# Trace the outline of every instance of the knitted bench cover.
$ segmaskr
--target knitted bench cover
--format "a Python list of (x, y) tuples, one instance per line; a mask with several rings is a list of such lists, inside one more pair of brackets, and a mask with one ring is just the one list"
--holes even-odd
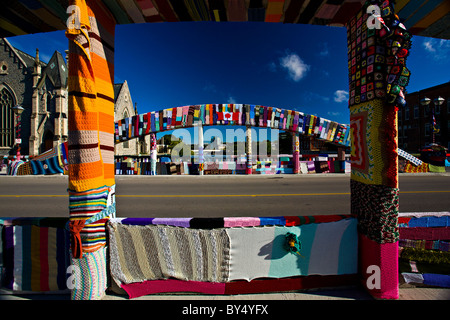
[(141, 282), (145, 280), (152, 280), (174, 278), (185, 280), (217, 282), (222, 282), (228, 279), (229, 267), (229, 238), (224, 229), (204, 230), (157, 225), (140, 226), (134, 225), (126, 225), (115, 222), (109, 222), (108, 227), (110, 237), (111, 257), (111, 273), (114, 280), (120, 285), (124, 283)]
[(399, 217), (400, 242), (399, 270), (405, 282), (411, 284), (416, 284), (439, 287), (450, 287), (450, 216), (449, 212), (414, 212), (410, 213), (401, 213)]
[[(273, 278), (273, 279), (315, 275), (328, 276), (338, 276), (353, 275), (357, 273), (357, 244), (356, 219), (345, 216), (334, 215), (330, 216), (306, 216), (302, 217), (288, 216), (274, 217), (208, 218), (118, 218), (110, 219), (107, 227), (110, 238), (110, 256), (111, 274), (114, 281), (132, 297), (150, 293), (179, 291), (199, 292), (213, 294), (224, 294), (228, 285), (242, 287), (234, 282)], [(285, 248), (285, 237), (288, 232), (297, 233), (302, 245), (301, 256), (289, 253)], [(277, 288), (270, 284), (267, 288)]]

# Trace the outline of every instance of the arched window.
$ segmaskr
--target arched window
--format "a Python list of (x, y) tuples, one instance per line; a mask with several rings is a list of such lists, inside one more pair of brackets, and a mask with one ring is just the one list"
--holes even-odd
[(14, 100), (13, 96), (9, 90), (3, 87), (0, 92), (0, 147), (13, 147), (14, 143), (14, 113), (12, 108), (14, 107)]
[[(125, 108), (122, 119), (128, 118), (129, 116), (128, 112)], [(128, 150), (129, 146), (129, 142), (128, 141), (124, 141), (123, 143), (123, 147), (124, 149), (127, 148)]]

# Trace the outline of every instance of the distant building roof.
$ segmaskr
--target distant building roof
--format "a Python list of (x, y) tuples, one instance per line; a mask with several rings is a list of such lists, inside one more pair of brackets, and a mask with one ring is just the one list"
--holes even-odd
[[(22, 59), (26, 64), (27, 68), (33, 68), (35, 64), (35, 57), (32, 56), (16, 48), (14, 48), (16, 52)], [(41, 61), (40, 60), (40, 65), (44, 68), (47, 64)]]
[(117, 83), (119, 84), (114, 84), (114, 101), (115, 103), (117, 99), (122, 88), (123, 84), (124, 83)]
[(49, 79), (52, 83), (54, 87), (67, 87), (68, 77), (68, 69), (66, 64), (61, 53), (56, 50), (53, 55), (44, 70), (44, 73)]

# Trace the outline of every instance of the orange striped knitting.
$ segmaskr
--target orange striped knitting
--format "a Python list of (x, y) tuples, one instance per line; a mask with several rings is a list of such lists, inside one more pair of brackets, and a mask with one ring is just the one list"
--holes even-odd
[[(112, 17), (99, 1), (89, 0), (71, 0), (70, 5), (76, 6), (79, 14), (70, 15), (69, 19), (75, 17), (79, 19), (79, 28), (69, 24), (66, 34), (69, 40), (69, 75), (68, 79), (69, 95), (68, 114), (69, 118), (68, 125), (69, 134), (68, 141), (69, 189), (71, 196), (81, 195), (88, 190), (95, 190), (114, 185), (114, 93), (113, 89), (114, 69), (114, 39), (115, 23)], [(89, 238), (84, 241), (82, 236), (82, 252), (91, 252), (99, 249), (98, 241)], [(83, 227), (88, 232), (90, 228), (98, 229), (98, 221)], [(71, 213), (71, 221), (89, 218), (87, 217), (79, 218)], [(86, 199), (84, 205), (89, 208), (91, 199)], [(92, 210), (89, 214), (94, 215), (96, 210)], [(74, 205), (69, 198), (70, 206)], [(94, 241), (96, 245), (91, 245)]]

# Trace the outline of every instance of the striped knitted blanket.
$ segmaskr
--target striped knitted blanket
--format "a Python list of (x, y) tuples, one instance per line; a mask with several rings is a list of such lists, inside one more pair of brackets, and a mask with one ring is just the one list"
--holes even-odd
[(2, 220), (0, 225), (2, 233), (0, 239), (0, 265), (2, 268), (2, 283), (6, 288), (15, 292), (40, 291), (55, 291), (66, 290), (67, 268), (70, 264), (70, 258), (68, 249), (69, 245), (69, 232), (63, 227), (68, 219), (58, 218), (17, 218), (19, 219)]
[(157, 225), (138, 226), (134, 225), (125, 225), (110, 221), (108, 225), (110, 244), (110, 253), (111, 275), (118, 285), (150, 280), (174, 278), (184, 280), (219, 282), (227, 281), (229, 274), (229, 238), (224, 229), (212, 230), (204, 230)]
[[(90, 190), (83, 192), (76, 192), (72, 190), (69, 190), (69, 200), (70, 222), (82, 221), (85, 222), (109, 207), (113, 206), (114, 187), (105, 186), (100, 188)], [(102, 217), (84, 226), (80, 232), (81, 248), (83, 252), (92, 252), (97, 250), (106, 244), (105, 224), (108, 218), (106, 217)]]

